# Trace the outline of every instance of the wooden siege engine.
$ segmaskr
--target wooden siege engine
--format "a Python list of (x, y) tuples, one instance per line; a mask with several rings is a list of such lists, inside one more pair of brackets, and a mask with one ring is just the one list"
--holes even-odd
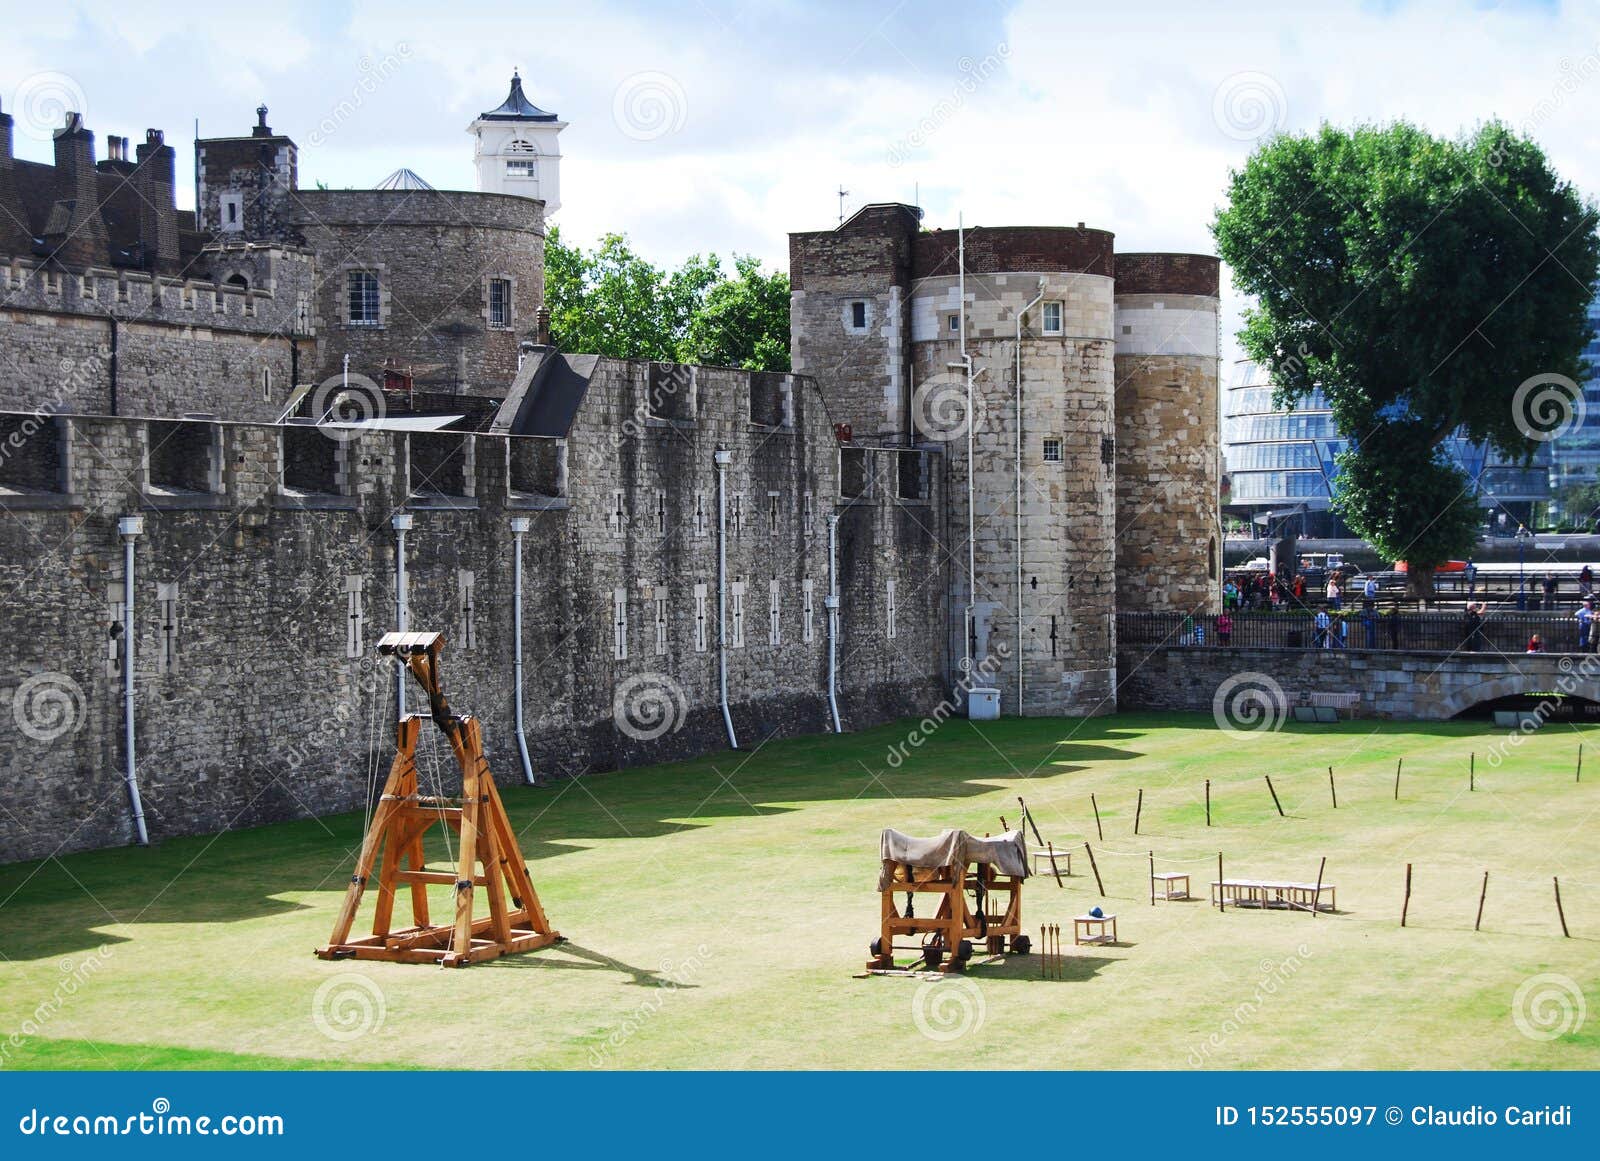
[[(396, 752), (328, 944), (316, 950), (323, 959), (352, 958), (460, 966), (545, 947), (563, 939), (548, 923), (484, 755), (480, 723), (474, 717), (455, 715), (444, 695), (439, 670), (442, 633), (390, 633), (379, 639), (378, 652), (401, 660), (426, 693), (432, 722), (444, 734), (460, 768), (463, 789), (459, 800), (419, 794), (416, 748), (424, 714), (408, 714), (396, 724)], [(434, 825), (444, 825), (458, 837), (456, 870), (427, 870), (423, 839)], [(350, 932), (376, 863), (378, 892), (371, 936), (351, 940)], [(434, 925), (430, 920), (427, 887), (431, 884), (454, 886), (454, 916), (450, 923)], [(412, 925), (393, 930), (396, 894), (409, 887)], [(488, 915), (474, 917), (478, 887), (487, 898)]]

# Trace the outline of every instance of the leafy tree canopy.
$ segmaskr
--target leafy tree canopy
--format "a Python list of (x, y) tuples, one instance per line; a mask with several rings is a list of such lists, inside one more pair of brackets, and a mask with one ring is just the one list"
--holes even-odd
[(1248, 353), (1271, 371), (1278, 406), (1291, 406), (1318, 388), (1325, 394), (1340, 433), (1354, 442), (1341, 458), (1337, 502), (1347, 522), (1383, 552), (1424, 567), (1471, 552), (1478, 518), (1469, 480), (1439, 454), (1439, 444), (1455, 431), (1521, 459), (1579, 406), (1565, 387), (1525, 388), (1538, 375), (1584, 379), (1581, 352), (1589, 333), (1586, 311), (1600, 266), (1595, 209), (1553, 171), (1536, 143), (1495, 122), (1457, 140), (1438, 139), (1407, 123), (1275, 137), (1231, 175), (1228, 200), (1212, 227), (1237, 287), (1255, 298), (1239, 337)]
[(546, 242), (546, 305), (551, 315), (552, 340), (564, 350), (628, 358), (724, 364), (760, 370), (788, 370), (789, 284), (785, 273), (764, 274), (755, 258), (735, 256), (735, 276), (727, 277), (717, 256), (692, 255), (678, 270), (663, 270), (634, 252), (625, 235), (607, 234), (593, 252), (567, 245), (553, 226)]

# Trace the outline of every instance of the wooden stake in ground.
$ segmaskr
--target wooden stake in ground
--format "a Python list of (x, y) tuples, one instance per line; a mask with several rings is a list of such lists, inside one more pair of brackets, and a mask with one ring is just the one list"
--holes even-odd
[(1316, 888), (1313, 898), (1312, 905), (1312, 914), (1314, 918), (1317, 914), (1320, 906), (1320, 890), (1323, 880), (1326, 863), (1326, 855), (1321, 860), (1317, 879)]
[(1019, 809), (1021, 810), (1024, 825), (1031, 829), (1037, 843), (1043, 845), (1044, 841), (1038, 830), (1035, 822), (1022, 797), (1018, 796)]
[(1570, 934), (1564, 914), (1559, 887), (1559, 877), (1553, 877), (1555, 900), (1562, 931), (1564, 937), (1570, 938)]
[(1223, 855), (1219, 850), (1217, 861), (1218, 870), (1217, 874), (1218, 886), (1218, 895), (1217, 899), (1219, 911), (1225, 911), (1225, 882), (1223, 872)]
[(1136, 815), (1134, 829), (1134, 834), (1139, 835), (1140, 821), (1142, 814), (1142, 808), (1143, 790), (1141, 787), (1138, 792), (1138, 798), (1136, 808)]
[(1469, 791), (1475, 791), (1475, 751), (1469, 754)]
[(1407, 916), (1412, 887), (1412, 863), (1406, 863), (1405, 885), (1400, 926), (1405, 928), (1407, 920)]
[(1210, 791), (1211, 783), (1209, 779), (1205, 779), (1205, 799), (1206, 821), (1207, 828), (1211, 826), (1211, 795)]
[(1105, 894), (1102, 881), (1093, 854), (1092, 848), (1088, 842), (1085, 842), (1085, 847), (1100, 897), (1104, 898)]
[(1398, 801), (1401, 773), (1403, 762), (1403, 758), (1397, 760), (1394, 790), (1394, 800)]
[(1481, 922), (1487, 890), (1487, 886), (1489, 879), (1489, 872), (1486, 870), (1484, 874), (1480, 896), (1480, 900), (1474, 927), (1475, 932), (1479, 931), (1481, 926)]
[(1575, 781), (1581, 782), (1581, 771), (1583, 748), (1581, 741), (1578, 748), (1576, 772)]
[(1151, 905), (1155, 906), (1156, 901), (1155, 886), (1155, 875), (1153, 849), (1149, 853), (1150, 883), (1150, 897)]
[(1040, 960), (1041, 978), (1048, 978), (1049, 948), (1047, 940), (1048, 925), (1041, 925), (1040, 934)]
[(1280, 817), (1285, 817), (1283, 809), (1274, 788), (1269, 775), (1265, 775), (1264, 777), (1275, 806)]
[(1099, 841), (1103, 841), (1103, 830), (1100, 817), (1098, 811), (1097, 802), (1094, 794), (1091, 794), (1091, 804), (1093, 808), (1097, 831), (1097, 837)]
[(1002, 833), (1008, 833), (1010, 828), (1007, 823), (1005, 816), (1001, 814), (1000, 819), (1002, 827)]
[(1328, 770), (1331, 797), (1333, 809), (1337, 810), (1338, 806), (1333, 767), (1329, 765)]
[(1053, 849), (1053, 842), (1047, 842), (1046, 847), (1052, 871), (1059, 888), (1064, 888), (1059, 869), (1057, 865)]

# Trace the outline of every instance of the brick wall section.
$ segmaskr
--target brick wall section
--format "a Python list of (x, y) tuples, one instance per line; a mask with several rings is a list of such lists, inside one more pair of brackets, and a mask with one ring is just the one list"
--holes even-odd
[[(965, 232), (965, 262), (968, 275), (1016, 272), (1078, 272), (1111, 277), (1117, 272), (1113, 248), (1114, 235), (1107, 231), (1078, 227), (972, 227)], [(958, 273), (959, 230), (945, 229), (918, 233), (914, 243), (913, 276), (918, 279)]]
[(1141, 253), (1119, 252), (1115, 255), (1115, 268), (1118, 294), (1179, 294), (1216, 297), (1220, 291), (1220, 258), (1208, 255), (1165, 253)]
[[(371, 769), (386, 770), (391, 675), (372, 661), (373, 642), (395, 620), (393, 512), (409, 502), (416, 519), (408, 540), (410, 626), (447, 632), (446, 679), (455, 706), (482, 717), (496, 775), (505, 783), (520, 776), (511, 728), (511, 515), (532, 517), (524, 545), (526, 733), (537, 771), (552, 776), (691, 755), (726, 745), (717, 700), (715, 632), (705, 653), (694, 651), (694, 584), (708, 584), (708, 616), (716, 617), (715, 508), (705, 537), (694, 536), (695, 493), (715, 503), (714, 448), (730, 448), (729, 493), (744, 496), (744, 530), (729, 542), (729, 572), (747, 582), (745, 646), (730, 651), (730, 688), (741, 744), (825, 728), (827, 516), (837, 510), (843, 597), (839, 698), (847, 729), (926, 709), (938, 700), (943, 608), (940, 559), (928, 511), (883, 494), (837, 509), (837, 452), (815, 386), (795, 378), (795, 427), (787, 432), (750, 424), (748, 375), (700, 368), (699, 415), (692, 425), (650, 426), (612, 440), (643, 399), (648, 364), (602, 360), (569, 439), (567, 505), (508, 495), (503, 438), (474, 438), (472, 501), (406, 499), (403, 434), (368, 433), (344, 445), (342, 495), (283, 495), (278, 488), (280, 427), (222, 424), (220, 494), (157, 498), (140, 495), (145, 425), (125, 419), (75, 417), (70, 495), (3, 499), (11, 516), (0, 523), (0, 621), (17, 649), (3, 688), (11, 698), (29, 676), (61, 673), (79, 689), (80, 727), (48, 742), (21, 734), (14, 713), (0, 713), (0, 791), (11, 805), (0, 830), (0, 862), (124, 842), (130, 834), (122, 771), (120, 677), (107, 658), (122, 560), (116, 517), (141, 509), (147, 518), (136, 561), (139, 767), (153, 839), (361, 807)], [(613, 696), (631, 678), (681, 692), (681, 725), (653, 742), (631, 739), (615, 727)], [(160, 664), (168, 620), (156, 597), (161, 584), (177, 584), (177, 664)], [(359, 577), (364, 619), (359, 658), (347, 658), (348, 577)], [(629, 657), (613, 658), (612, 590), (627, 591)], [(656, 655), (652, 594), (640, 582), (668, 588), (668, 651)], [(767, 639), (771, 579), (780, 581), (782, 642)], [(813, 580), (813, 640), (802, 642), (801, 582)], [(614, 489), (624, 490), (628, 525), (614, 538), (608, 521)], [(898, 588), (897, 634), (888, 639), (884, 606), (889, 578)], [(463, 572), (472, 574), (473, 645), (467, 643)], [(767, 529), (767, 492), (778, 492), (778, 534)], [(670, 513), (666, 536), (653, 521), (658, 490)], [(814, 494), (815, 524), (804, 528), (805, 492)]]

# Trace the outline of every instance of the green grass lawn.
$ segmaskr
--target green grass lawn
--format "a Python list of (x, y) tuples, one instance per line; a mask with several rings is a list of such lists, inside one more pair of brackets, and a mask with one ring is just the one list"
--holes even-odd
[[(838, 738), (816, 737), (504, 794), (547, 910), (568, 944), (464, 970), (315, 959), (349, 877), (363, 819), (349, 815), (0, 868), (0, 1067), (113, 1069), (389, 1067), (850, 1068), (1600, 1068), (1600, 752), (1599, 733), (1553, 724), (1513, 746), (1487, 723), (1291, 725), (1270, 736), (1226, 734), (1202, 716), (1126, 715), (1095, 720), (949, 721), (895, 770), (886, 761), (910, 723)], [(884, 825), (924, 835), (952, 825), (981, 833), (1018, 821), (1016, 795), (1025, 794), (1043, 833), (1075, 856), (1064, 890), (1048, 876), (1030, 880), (1023, 904), (1028, 924), (1061, 923), (1068, 931), (1064, 980), (1040, 980), (1037, 956), (975, 964), (961, 979), (858, 978), (877, 923), (877, 836)], [(1204, 900), (1221, 850), (1229, 876), (1315, 880), (1321, 858), (1338, 890), (1338, 915), (1213, 910)], [(1082, 850), (1092, 840), (1123, 945), (1073, 949), (1069, 921), (1099, 900)], [(1190, 870), (1200, 902), (1149, 903), (1147, 851), (1161, 870)], [(1568, 1027), (1552, 1040), (1525, 1035), (1512, 1008), (1526, 981), (1523, 1025)], [(1406, 863), (1416, 868), (1408, 928), (1398, 924)], [(1560, 875), (1571, 939), (1560, 936), (1551, 876)], [(1574, 783), (1574, 757), (1587, 738), (1594, 778)], [(1484, 871), (1491, 873), (1481, 932), (1472, 930)], [(1270, 772), (1288, 817), (1278, 818), (1262, 778)], [(1205, 826), (1204, 781), (1211, 780), (1214, 826)], [(1392, 799), (1396, 759), (1405, 759), (1400, 801)], [(1138, 789), (1146, 791), (1139, 836), (1132, 831)], [(1337, 772), (1338, 810), (1329, 802), (1328, 765)], [(1099, 801), (1104, 840), (1097, 839), (1089, 795)], [(1467, 791), (1469, 754), (1476, 753), (1477, 792)]]

